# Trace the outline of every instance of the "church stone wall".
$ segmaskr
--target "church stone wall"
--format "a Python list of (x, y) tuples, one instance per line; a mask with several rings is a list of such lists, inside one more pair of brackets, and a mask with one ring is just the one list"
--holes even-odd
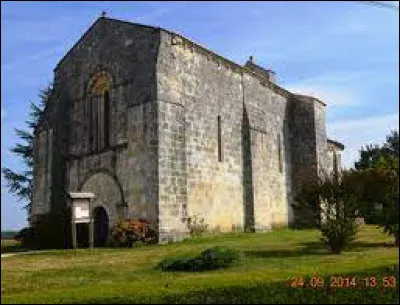
[(296, 99), (293, 97), (290, 106), (290, 115), (291, 119), (289, 123), (291, 132), (292, 156), (292, 166), (293, 170), (292, 173), (293, 189), (296, 191), (300, 189), (304, 184), (311, 183), (316, 177), (317, 170), (316, 155), (316, 148), (315, 125), (313, 118), (314, 114), (314, 102), (310, 99)]
[[(51, 185), (51, 209), (58, 210), (66, 201), (65, 194), (70, 191), (91, 191), (98, 195), (96, 205), (105, 206), (113, 223), (125, 217), (146, 218), (158, 229), (161, 243), (182, 238), (187, 232), (186, 221), (188, 217), (204, 218), (210, 229), (224, 231), (249, 229), (266, 230), (292, 222), (294, 216), (290, 206), (296, 191), (301, 185), (316, 178), (328, 161), (327, 153), (324, 105), (315, 99), (293, 95), (267, 80), (250, 66), (241, 67), (169, 31), (104, 18), (100, 18), (56, 66), (51, 109), (47, 109), (45, 122), (40, 130), (52, 130), (52, 141), (42, 140), (42, 132), (37, 138), (37, 165), (35, 171), (35, 199), (33, 210), (40, 208), (39, 203), (48, 200), (47, 186)], [(87, 101), (101, 98), (91, 96), (88, 87), (100, 73), (109, 84), (110, 108), (110, 143), (92, 151), (89, 139), (91, 127), (88, 119), (93, 112)], [(50, 142), (53, 152), (50, 159), (51, 167), (45, 164), (49, 158), (43, 154)], [(100, 126), (104, 119), (104, 110), (99, 110), (98, 121)], [(96, 138), (103, 140), (104, 134), (100, 133)]]
[(316, 151), (317, 156), (316, 161), (318, 165), (318, 176), (325, 175), (327, 172), (326, 157), (328, 153), (327, 139), (325, 121), (325, 105), (318, 101), (314, 101), (314, 118), (313, 118), (315, 126), (316, 147), (317, 153)]
[[(158, 49), (158, 32), (150, 28), (100, 18), (94, 25), (61, 61), (55, 70), (54, 93), (57, 105), (52, 120), (57, 127), (58, 151), (62, 152), (59, 161), (58, 171), (62, 171), (62, 180), (57, 183), (60, 192), (79, 191), (87, 180), (94, 176), (96, 181), (104, 176), (96, 176), (100, 172), (105, 172), (120, 184), (121, 198), (112, 209), (118, 217), (147, 217), (156, 227), (157, 223), (157, 191), (157, 107), (155, 103), (155, 66)], [(111, 76), (110, 95), (110, 146), (96, 151), (91, 151), (89, 147), (89, 109), (88, 105), (89, 95), (87, 89), (92, 78), (99, 72), (106, 73)], [(92, 192), (110, 194), (115, 192), (113, 185), (99, 181), (99, 183), (91, 183)], [(110, 188), (110, 190), (103, 192), (103, 188)], [(102, 198), (106, 201), (113, 201), (108, 198)], [(41, 180), (40, 174), (37, 179)]]
[[(320, 177), (322, 177), (329, 172), (329, 162), (325, 122), (325, 105), (317, 99), (307, 96), (293, 96), (290, 105), (290, 119), (289, 124), (291, 132), (292, 160), (292, 186), (293, 196), (296, 196), (299, 190), (308, 184), (313, 183)], [(294, 221), (296, 221), (296, 215), (294, 215)]]
[(244, 78), (244, 86), (245, 104), (249, 121), (251, 144), (251, 148), (254, 201), (254, 225), (256, 230), (268, 230), (273, 226), (286, 226), (291, 219), (291, 164), (290, 133), (288, 123), (289, 119), (289, 101), (287, 97), (274, 91), (269, 88), (258, 79), (251, 75), (245, 73)]
[(32, 215), (42, 215), (50, 212), (51, 208), (51, 200), (52, 177), (51, 172), (52, 174), (53, 133), (53, 129), (48, 129), (42, 130), (37, 133), (34, 143), (34, 164), (35, 170), (34, 175), (39, 178), (35, 180), (33, 186), (33, 201), (36, 203), (32, 205)]
[[(164, 212), (178, 217), (173, 221), (165, 220), (167, 226), (176, 229), (184, 226), (181, 220), (181, 216), (204, 218), (206, 223), (213, 229), (225, 231), (243, 227), (244, 222), (243, 207), (241, 132), (243, 94), (241, 90), (241, 74), (226, 66), (224, 62), (217, 63), (205, 54), (201, 53), (178, 37), (162, 32), (157, 71), (158, 89), (158, 101), (161, 113), (159, 117), (160, 131), (160, 156), (160, 186), (166, 182), (165, 192), (160, 191), (160, 220)], [(218, 115), (221, 121), (222, 162), (218, 162)]]
[[(291, 164), (287, 98), (262, 85), (259, 79), (239, 67), (221, 60), (178, 36), (163, 31), (157, 68), (159, 119), (160, 162), (159, 166), (160, 194), (160, 219), (165, 219), (165, 227), (176, 229), (184, 227), (178, 219), (185, 215), (204, 218), (211, 228), (224, 231), (254, 227), (258, 229), (268, 229), (273, 225), (287, 225), (292, 213), (288, 204), (291, 194)], [(222, 162), (218, 162), (218, 115), (221, 120), (221, 132)], [(249, 120), (248, 137), (243, 126), (245, 119)], [(163, 213), (169, 214), (168, 218), (162, 218)], [(172, 132), (171, 126), (175, 126), (177, 130)], [(183, 140), (171, 141), (174, 137)], [(246, 106), (246, 115), (242, 106)], [(180, 187), (186, 184), (186, 193), (184, 188)], [(178, 153), (183, 149), (185, 154)], [(160, 190), (165, 186), (165, 192)]]

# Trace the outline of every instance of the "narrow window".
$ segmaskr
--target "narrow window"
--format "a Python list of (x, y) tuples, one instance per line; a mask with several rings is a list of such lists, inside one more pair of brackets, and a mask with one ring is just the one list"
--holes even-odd
[(222, 162), (222, 152), (221, 135), (221, 118), (222, 117), (218, 116), (218, 162)]
[(96, 98), (94, 98), (93, 109), (92, 107), (93, 113), (93, 136), (94, 146), (93, 150), (96, 151), (98, 150), (99, 144), (98, 137), (99, 139), (98, 132), (99, 134), (98, 130), (99, 124), (98, 125), (99, 117), (98, 108), (99, 110), (98, 99)]
[(278, 156), (279, 168), (279, 172), (282, 173), (283, 171), (283, 166), (282, 153), (281, 140), (281, 136), (282, 135), (278, 134), (278, 139), (277, 137), (278, 145)]
[(101, 128), (101, 125), (99, 124), (100, 118), (100, 113), (99, 109), (101, 109), (99, 104), (100, 104), (99, 98), (97, 98), (96, 100), (95, 98), (96, 104), (95, 106), (94, 104), (94, 133), (95, 137), (94, 142), (94, 151), (98, 151), (100, 146), (99, 135), (99, 128)]
[(105, 91), (104, 96), (104, 143), (105, 147), (109, 147), (110, 143), (110, 106), (109, 95), (109, 91)]
[(338, 156), (336, 152), (334, 150), (333, 153), (333, 173), (336, 181), (338, 178), (338, 158), (337, 158)]
[(338, 153), (336, 155), (336, 165), (339, 172), (341, 171), (341, 155), (342, 154)]
[(93, 109), (92, 105), (93, 103), (93, 99), (92, 96), (89, 100), (89, 125), (89, 151), (92, 152), (93, 152), (93, 136), (94, 138), (93, 131), (93, 112), (92, 114)]

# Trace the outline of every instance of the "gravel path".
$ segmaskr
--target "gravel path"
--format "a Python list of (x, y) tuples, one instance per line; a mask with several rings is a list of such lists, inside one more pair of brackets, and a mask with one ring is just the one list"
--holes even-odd
[(27, 254), (31, 254), (45, 252), (43, 251), (27, 251), (25, 252), (21, 252), (9, 253), (1, 254), (1, 258), (4, 258), (16, 255)]

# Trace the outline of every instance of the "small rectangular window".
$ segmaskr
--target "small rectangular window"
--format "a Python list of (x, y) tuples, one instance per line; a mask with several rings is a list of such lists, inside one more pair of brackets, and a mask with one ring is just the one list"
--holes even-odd
[(110, 145), (110, 100), (109, 93), (107, 90), (104, 94), (103, 98), (104, 100), (104, 143), (105, 147), (109, 147)]
[(92, 110), (93, 112), (92, 106), (93, 102), (91, 97), (88, 102), (89, 109), (88, 110), (89, 117), (88, 120), (89, 141), (89, 152), (92, 152), (93, 150), (93, 115)]
[(278, 139), (277, 137), (278, 144), (277, 142), (278, 146), (278, 156), (279, 168), (279, 172), (282, 173), (283, 171), (283, 166), (282, 153), (281, 136), (282, 135), (278, 134)]
[(341, 167), (341, 154), (337, 153), (336, 156), (336, 161), (338, 170), (340, 173)]
[(222, 151), (221, 134), (221, 118), (222, 117), (218, 116), (218, 162), (222, 162)]

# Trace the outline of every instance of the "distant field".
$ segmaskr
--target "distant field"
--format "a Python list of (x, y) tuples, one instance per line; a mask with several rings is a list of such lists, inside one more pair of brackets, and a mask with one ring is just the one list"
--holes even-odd
[[(103, 249), (55, 250), (48, 253), (15, 256), (2, 259), (1, 270), (1, 303), (188, 303), (295, 303), (378, 303), (399, 303), (398, 280), (399, 249), (392, 246), (392, 239), (373, 226), (363, 226), (357, 240), (351, 249), (339, 255), (330, 254), (319, 242), (320, 232), (313, 230), (296, 231), (285, 229), (270, 233), (240, 233), (211, 237), (198, 238), (175, 244), (147, 246), (135, 249)], [(154, 269), (158, 262), (167, 257), (185, 254), (193, 254), (216, 245), (225, 246), (239, 250), (243, 256), (242, 261), (237, 265), (224, 270), (190, 273), (183, 272), (165, 273)], [(324, 276), (324, 288), (293, 288), (288, 285), (294, 277), (304, 276), (308, 287), (313, 275)], [(333, 288), (328, 285), (332, 275), (343, 276), (356, 276), (357, 286), (348, 288)], [(383, 288), (383, 276), (396, 276), (396, 288)], [(362, 278), (377, 276), (377, 283), (375, 287), (362, 288)]]
[(25, 251), (25, 250), (20, 244), (18, 241), (11, 239), (2, 239), (1, 242), (1, 253), (8, 253)]

